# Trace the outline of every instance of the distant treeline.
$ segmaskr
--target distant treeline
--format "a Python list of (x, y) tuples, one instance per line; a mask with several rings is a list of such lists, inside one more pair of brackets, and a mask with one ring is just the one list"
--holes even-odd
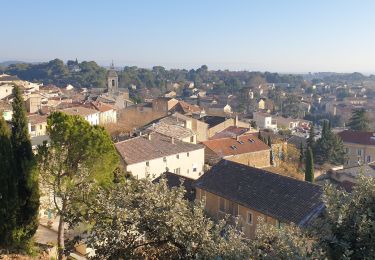
[[(140, 68), (133, 66), (128, 66), (119, 72), (120, 87), (128, 87), (132, 84), (142, 88), (157, 88), (163, 90), (171, 83), (178, 83), (183, 84), (189, 81), (194, 82), (196, 86), (200, 86), (209, 83), (219, 88), (235, 90), (244, 87), (256, 86), (259, 83), (269, 82), (270, 83), (288, 83), (292, 85), (299, 85), (303, 83), (303, 79), (302, 75), (282, 74), (266, 72), (233, 71), (223, 70), (212, 71), (205, 64), (199, 68), (190, 70), (182, 69), (172, 69), (168, 70), (160, 66), (155, 66), (151, 69)], [(106, 69), (100, 66), (94, 61), (89, 62), (85, 61), (81, 62), (70, 60), (65, 64), (62, 60), (55, 59), (48, 62), (35, 64), (25, 63), (12, 64), (5, 67), (0, 67), (0, 71), (12, 75), (17, 75), (20, 79), (48, 84), (54, 84), (58, 86), (63, 86), (67, 84), (71, 84), (77, 87), (106, 87)]]

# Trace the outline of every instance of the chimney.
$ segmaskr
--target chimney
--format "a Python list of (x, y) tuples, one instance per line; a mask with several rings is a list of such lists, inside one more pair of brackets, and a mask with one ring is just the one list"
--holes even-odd
[(240, 141), (240, 136), (238, 135), (236, 135), (236, 141)]
[(234, 126), (237, 127), (238, 125), (238, 116), (237, 113), (234, 119)]
[(174, 144), (175, 144), (175, 138), (173, 136), (171, 139), (171, 143)]
[(149, 141), (150, 140), (152, 139), (151, 134), (150, 132), (147, 136)]

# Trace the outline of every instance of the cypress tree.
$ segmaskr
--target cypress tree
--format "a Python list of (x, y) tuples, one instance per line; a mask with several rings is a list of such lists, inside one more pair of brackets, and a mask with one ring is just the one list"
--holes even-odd
[(300, 147), (300, 159), (299, 157), (300, 164), (302, 164), (304, 159), (304, 150), (302, 141), (301, 140)]
[(316, 135), (315, 131), (314, 126), (312, 123), (310, 126), (309, 133), (309, 137), (307, 139), (307, 146), (311, 148), (312, 149), (314, 148), (315, 144), (315, 139)]
[(270, 148), (272, 146), (272, 142), (270, 134), (268, 137), (267, 143)]
[(14, 237), (15, 243), (19, 243), (19, 245), (26, 245), (35, 233), (38, 226), (39, 191), (35, 160), (32, 151), (31, 143), (28, 131), (28, 125), (24, 103), (21, 93), (18, 87), (15, 87), (13, 93), (15, 97), (12, 104), (13, 109), (11, 142), (12, 146), (15, 165), (14, 168), (14, 172), (17, 184), (17, 193), (18, 193), (16, 206), (17, 208), (17, 232), (14, 233)]
[(311, 148), (309, 147), (306, 154), (305, 174), (305, 181), (312, 182), (314, 182), (314, 169), (313, 154)]
[(16, 180), (14, 177), (12, 166), (13, 166), (13, 157), (11, 144), (10, 137), (10, 130), (0, 114), (0, 185), (0, 246), (10, 246), (12, 239), (12, 233), (15, 226), (16, 219), (15, 210), (15, 202), (17, 195)]

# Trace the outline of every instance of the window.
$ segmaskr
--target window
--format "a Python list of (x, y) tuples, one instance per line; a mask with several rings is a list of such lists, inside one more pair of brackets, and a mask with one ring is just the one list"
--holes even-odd
[(42, 130), (43, 126), (41, 124), (40, 126), (40, 130)]
[(191, 136), (190, 138), (190, 142), (193, 143), (194, 143), (194, 136)]
[(193, 164), (193, 168), (192, 166), (193, 170), (193, 172), (197, 172), (197, 165), (195, 164)]
[(253, 214), (252, 213), (248, 211), (247, 214), (247, 224), (252, 225), (253, 223)]
[(31, 127), (31, 131), (35, 131), (36, 127), (35, 129), (35, 125), (32, 125)]
[(179, 154), (178, 155), (177, 153), (176, 158), (179, 159)]
[(362, 149), (357, 149), (357, 154), (358, 156), (362, 156)]
[(221, 212), (225, 212), (225, 199), (220, 197), (219, 198), (219, 211)]
[(149, 161), (147, 161), (146, 164), (147, 168), (149, 165)]
[(367, 163), (370, 163), (371, 161), (371, 156), (369, 154), (366, 159)]
[(175, 170), (174, 168), (174, 173), (176, 174), (180, 174), (180, 168), (176, 168)]
[(163, 157), (163, 162), (166, 162), (167, 161), (166, 157)]
[(114, 88), (115, 84), (115, 80), (112, 80), (112, 85)]
[(189, 169), (187, 169), (187, 174), (189, 174)]
[(349, 165), (349, 160), (346, 160), (346, 165)]
[(187, 157), (189, 157), (189, 151), (187, 154)]
[(345, 148), (346, 153), (348, 154), (349, 152), (349, 148)]

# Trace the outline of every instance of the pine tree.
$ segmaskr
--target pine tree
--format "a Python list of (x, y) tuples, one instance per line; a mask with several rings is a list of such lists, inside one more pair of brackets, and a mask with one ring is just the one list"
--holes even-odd
[(0, 246), (9, 246), (12, 241), (12, 233), (15, 226), (16, 221), (15, 208), (15, 202), (17, 195), (16, 180), (14, 177), (12, 166), (13, 166), (13, 157), (11, 144), (10, 137), (10, 130), (5, 122), (0, 115), (0, 185)]
[(12, 131), (11, 140), (15, 165), (14, 172), (17, 184), (17, 190), (18, 194), (17, 199), (17, 231), (14, 238), (16, 242), (22, 245), (27, 244), (26, 241), (30, 240), (35, 233), (38, 226), (39, 191), (38, 183), (38, 179), (34, 157), (32, 151), (31, 143), (28, 132), (28, 124), (23, 99), (20, 91), (18, 87), (14, 87), (14, 99), (12, 104), (13, 108), (12, 127)]
[(348, 126), (349, 126), (351, 130), (360, 131), (369, 131), (369, 126), (370, 122), (369, 120), (365, 109), (361, 108), (362, 109), (356, 109), (352, 110), (352, 115), (349, 122)]
[(311, 148), (309, 147), (306, 154), (306, 158), (305, 173), (305, 181), (312, 182), (314, 182), (314, 169), (313, 154)]
[(311, 148), (312, 149), (314, 148), (315, 142), (316, 133), (315, 132), (314, 126), (312, 123), (310, 126), (309, 133), (309, 137), (307, 139), (307, 146)]

